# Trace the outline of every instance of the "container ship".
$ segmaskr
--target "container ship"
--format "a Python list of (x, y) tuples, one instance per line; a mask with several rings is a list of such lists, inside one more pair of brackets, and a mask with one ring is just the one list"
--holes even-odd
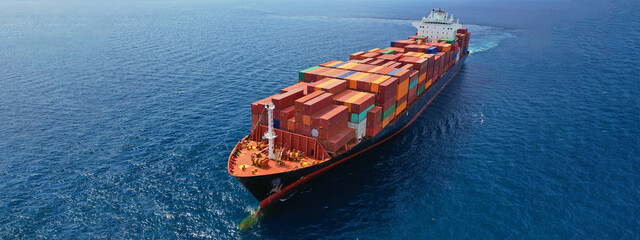
[(333, 60), (299, 71), (297, 83), (283, 89), (278, 93), (251, 104), (252, 129), (250, 133), (235, 145), (228, 159), (228, 172), (240, 182), (264, 207), (290, 193), (304, 182), (384, 142), (400, 132), (417, 119), (417, 118), (458, 72), (469, 53), (468, 49), (470, 34), (453, 15), (438, 9), (432, 11), (420, 21), (411, 23), (418, 31), (406, 40), (392, 41), (389, 47), (383, 49), (377, 48), (350, 54), (348, 61)]

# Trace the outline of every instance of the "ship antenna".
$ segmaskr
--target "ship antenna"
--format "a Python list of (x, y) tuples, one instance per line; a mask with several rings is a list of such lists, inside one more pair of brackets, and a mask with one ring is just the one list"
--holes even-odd
[(268, 102), (265, 106), (265, 107), (268, 111), (268, 132), (264, 134), (265, 139), (268, 139), (268, 152), (269, 150), (268, 157), (269, 159), (273, 160), (275, 159), (274, 150), (274, 140), (277, 136), (274, 134), (273, 129), (273, 111), (275, 107), (272, 102)]

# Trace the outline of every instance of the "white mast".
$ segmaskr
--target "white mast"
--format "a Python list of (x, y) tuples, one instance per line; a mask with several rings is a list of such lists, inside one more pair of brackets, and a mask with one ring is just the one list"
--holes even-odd
[(273, 129), (273, 111), (275, 107), (272, 102), (268, 102), (265, 106), (265, 107), (268, 111), (268, 132), (264, 134), (265, 139), (268, 139), (268, 152), (269, 150), (268, 158), (272, 160), (276, 159), (275, 158), (274, 151), (274, 140), (277, 136), (274, 134)]

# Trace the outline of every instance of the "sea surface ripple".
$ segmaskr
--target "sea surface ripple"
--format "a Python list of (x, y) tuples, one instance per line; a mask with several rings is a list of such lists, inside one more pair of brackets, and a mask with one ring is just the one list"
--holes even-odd
[[(640, 78), (640, 20), (637, 2), (492, 2), (438, 5), (412, 1), (320, 4), (247, 2), (241, 6), (227, 2), (169, 1), (50, 2), (38, 1), (0, 2), (0, 178), (0, 239), (185, 239), (522, 239), (637, 239), (640, 235)], [(388, 142), (309, 183), (285, 201), (277, 212), (264, 217), (259, 225), (247, 231), (236, 231), (237, 224), (259, 204), (227, 171), (226, 162), (230, 149), (250, 128), (249, 104), (296, 82), (297, 71), (334, 59), (345, 60), (350, 53), (388, 45), (391, 40), (404, 39), (416, 31), (408, 22), (439, 6), (460, 16), (471, 30), (471, 53), (460, 73), (411, 126)]]

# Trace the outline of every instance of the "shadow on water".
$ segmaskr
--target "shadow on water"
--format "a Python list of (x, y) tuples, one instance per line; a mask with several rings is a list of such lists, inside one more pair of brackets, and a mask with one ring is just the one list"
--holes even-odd
[[(460, 93), (465, 70), (461, 70), (458, 75), (439, 95), (418, 119), (409, 127), (383, 144), (318, 176), (305, 184), (285, 200), (261, 210), (262, 216), (258, 230), (263, 237), (280, 239), (301, 234), (318, 234), (318, 238), (328, 231), (334, 232), (364, 223), (369, 226), (374, 226), (387, 223), (394, 214), (384, 214), (393, 210), (398, 201), (397, 195), (407, 195), (402, 191), (412, 191), (416, 184), (435, 184), (452, 169), (451, 163), (433, 164), (433, 161), (446, 158), (447, 152), (439, 150), (431, 152), (428, 159), (421, 159), (418, 153), (426, 146), (437, 146), (439, 139), (415, 136), (425, 132), (438, 131), (441, 125), (436, 123), (449, 121), (450, 109), (460, 104), (461, 98)], [(406, 165), (414, 165), (412, 169), (428, 169), (425, 171), (405, 170)]]

